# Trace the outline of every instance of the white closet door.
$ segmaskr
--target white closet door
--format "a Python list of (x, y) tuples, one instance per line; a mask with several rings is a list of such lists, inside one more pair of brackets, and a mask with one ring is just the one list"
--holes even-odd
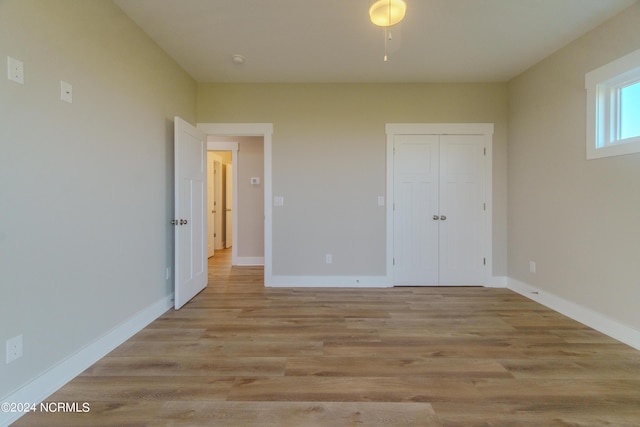
[(397, 135), (394, 141), (394, 252), (394, 284), (399, 285), (437, 285), (439, 280), (438, 273), (438, 221), (432, 218), (438, 214), (439, 187), (439, 137), (435, 135)]
[(484, 279), (483, 237), (484, 212), (484, 202), (483, 137), (479, 135), (441, 135), (440, 140), (440, 218), (439, 285), (481, 285)]
[(394, 262), (393, 273), (395, 285), (421, 285), (426, 286), (483, 285), (485, 268), (484, 261), (484, 140), (482, 135), (396, 135), (394, 141), (394, 172), (393, 250)]

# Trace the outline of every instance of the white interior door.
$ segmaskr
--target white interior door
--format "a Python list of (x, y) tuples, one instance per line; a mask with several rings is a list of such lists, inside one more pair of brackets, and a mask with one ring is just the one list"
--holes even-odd
[(232, 164), (226, 164), (225, 167), (226, 178), (225, 183), (225, 195), (226, 199), (225, 204), (225, 225), (226, 229), (225, 233), (226, 241), (225, 245), (227, 249), (228, 248), (233, 246), (233, 176), (233, 168)]
[(396, 135), (394, 141), (394, 158), (393, 265), (394, 285), (444, 285), (481, 285), (484, 280), (483, 238), (484, 234), (484, 186), (483, 135)]
[(222, 161), (219, 155), (215, 155), (214, 166), (215, 174), (214, 178), (215, 196), (214, 194), (215, 199), (214, 203), (216, 208), (215, 221), (215, 249), (224, 249), (223, 236), (224, 238), (223, 227), (224, 212), (223, 193), (224, 193), (222, 185)]
[(441, 135), (440, 140), (440, 211), (441, 219), (439, 223), (440, 242), (439, 259), (439, 285), (478, 285), (483, 283), (484, 277), (483, 237), (484, 233), (484, 202), (483, 137), (479, 135)]
[(439, 189), (439, 143), (437, 135), (397, 135), (394, 144), (394, 196), (394, 284), (399, 285), (438, 285), (438, 221), (433, 219), (433, 215), (439, 215), (438, 207)]
[(207, 168), (208, 188), (207, 196), (208, 214), (208, 229), (207, 233), (209, 252), (209, 257), (213, 256), (216, 250), (223, 249), (222, 217), (224, 213), (222, 198), (222, 182), (221, 178), (222, 160), (219, 155), (209, 151), (207, 154), (208, 170)]
[(174, 289), (175, 308), (178, 309), (206, 287), (208, 278), (207, 259), (207, 244), (206, 239), (207, 221), (205, 213), (206, 203), (206, 140), (204, 133), (179, 117), (175, 117), (174, 161), (175, 191), (174, 203), (175, 255), (174, 275), (175, 279)]
[(208, 251), (207, 255), (209, 258), (215, 256), (215, 217), (216, 215), (214, 178), (215, 172), (213, 153), (207, 153), (207, 245)]

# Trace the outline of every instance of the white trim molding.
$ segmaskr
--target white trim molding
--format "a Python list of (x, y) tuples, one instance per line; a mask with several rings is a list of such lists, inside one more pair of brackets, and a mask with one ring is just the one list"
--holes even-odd
[(272, 279), (272, 204), (272, 145), (273, 123), (198, 123), (196, 127), (208, 135), (221, 136), (262, 136), (264, 145), (264, 174), (263, 178), (264, 186), (264, 259), (263, 263), (264, 267), (264, 282), (265, 286), (270, 286)]
[(554, 294), (513, 278), (508, 278), (508, 288), (528, 298), (602, 333), (612, 338), (628, 345), (640, 351), (640, 331), (593, 310), (565, 299)]
[(508, 278), (505, 276), (492, 276), (489, 281), (486, 285), (486, 287), (499, 288), (507, 288), (508, 286)]
[[(116, 348), (173, 307), (173, 295), (166, 297), (147, 307), (85, 347), (48, 370), (26, 385), (9, 395), (2, 398), (0, 402), (41, 402), (92, 365)], [(14, 413), (0, 412), (0, 426), (10, 425), (23, 415), (23, 413)]]
[(235, 141), (207, 141), (207, 151), (237, 151), (238, 149), (239, 143)]
[(275, 287), (322, 287), (327, 288), (331, 287), (338, 288), (387, 288), (392, 286), (391, 282), (388, 280), (387, 276), (283, 276), (273, 276), (270, 286)]
[(264, 257), (241, 257), (237, 256), (236, 261), (233, 265), (242, 266), (263, 266), (264, 264)]

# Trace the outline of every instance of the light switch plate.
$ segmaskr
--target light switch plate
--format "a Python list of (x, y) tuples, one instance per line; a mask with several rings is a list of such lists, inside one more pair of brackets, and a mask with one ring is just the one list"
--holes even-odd
[(284, 204), (284, 197), (282, 196), (275, 196), (274, 199), (274, 206), (283, 206)]
[(60, 81), (60, 99), (65, 102), (72, 103), (72, 85), (69, 83), (64, 81)]

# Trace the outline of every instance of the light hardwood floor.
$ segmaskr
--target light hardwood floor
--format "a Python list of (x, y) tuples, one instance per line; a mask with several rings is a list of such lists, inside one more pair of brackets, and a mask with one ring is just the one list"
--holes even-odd
[(230, 251), (220, 251), (209, 263), (210, 286), (178, 312), (172, 309), (46, 400), (90, 403), (90, 413), (27, 414), (15, 426), (495, 426), (640, 426), (640, 353), (597, 332), (506, 289), (464, 288), (425, 288), (353, 289), (263, 288), (261, 267), (229, 267)]

